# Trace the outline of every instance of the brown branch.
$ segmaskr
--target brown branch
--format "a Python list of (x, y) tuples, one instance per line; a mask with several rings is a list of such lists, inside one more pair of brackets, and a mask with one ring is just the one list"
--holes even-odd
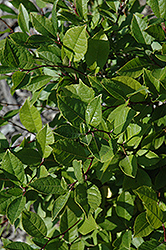
[(9, 29), (10, 29), (12, 33), (14, 32), (12, 28), (5, 22), (7, 21), (4, 21), (1, 17), (0, 19)]

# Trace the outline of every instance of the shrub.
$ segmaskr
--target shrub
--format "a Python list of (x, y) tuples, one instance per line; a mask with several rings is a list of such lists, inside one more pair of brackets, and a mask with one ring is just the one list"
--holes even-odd
[[(102, 250), (113, 249), (137, 249), (141, 250), (152, 249), (165, 249), (166, 235), (165, 231), (166, 187), (165, 175), (166, 171), (165, 135), (166, 131), (166, 55), (165, 32), (166, 9), (165, 0), (149, 0), (148, 4), (154, 12), (146, 16), (141, 14), (145, 6), (140, 6), (138, 0), (119, 1), (97, 0), (92, 1), (78, 0), (71, 2), (59, 0), (36, 0), (36, 5), (27, 0), (12, 0), (13, 6), (18, 9), (18, 13), (1, 3), (0, 8), (8, 12), (11, 18), (17, 16), (20, 32), (14, 32), (8, 27), (12, 33), (0, 42), (0, 74), (8, 79), (12, 95), (18, 89), (26, 89), (32, 93), (20, 109), (11, 111), (1, 118), (1, 126), (7, 124), (18, 112), (22, 126), (34, 136), (34, 140), (25, 137), (19, 146), (15, 142), (19, 136), (14, 135), (9, 143), (3, 134), (0, 135), (0, 157), (1, 161), (0, 172), (0, 215), (6, 215), (8, 222), (25, 230), (30, 237), (29, 243), (13, 242), (3, 238), (4, 249), (22, 250), (39, 249), (81, 250), (86, 249)], [(47, 108), (55, 110), (57, 106), (58, 111), (54, 119), (48, 124), (42, 125), (41, 112)], [(46, 2), (50, 4), (52, 11), (45, 11)]]

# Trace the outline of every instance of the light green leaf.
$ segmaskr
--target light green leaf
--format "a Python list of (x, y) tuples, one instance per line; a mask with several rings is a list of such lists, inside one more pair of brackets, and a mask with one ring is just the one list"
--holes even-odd
[(22, 107), (21, 106), (20, 113), (20, 119), (22, 123), (28, 131), (33, 132), (38, 132), (42, 127), (42, 123), (39, 111), (32, 105), (30, 103), (29, 99), (27, 99)]
[(44, 222), (39, 215), (33, 212), (29, 211), (23, 211), (22, 216), (22, 224), (24, 229), (27, 233), (33, 237), (42, 238), (46, 236), (47, 234), (47, 230), (46, 226)]
[(78, 15), (82, 18), (86, 20), (87, 18), (87, 1), (85, 0), (77, 0), (76, 3), (76, 8)]
[(64, 207), (66, 204), (70, 196), (70, 192), (67, 192), (67, 193), (58, 197), (53, 204), (52, 213), (52, 220), (56, 220), (55, 219)]
[(73, 140), (63, 139), (65, 140), (60, 140), (53, 144), (52, 146), (53, 150), (53, 154), (56, 161), (65, 166), (71, 166), (74, 159), (79, 160), (83, 160), (87, 159), (87, 151), (81, 146), (79, 142)]
[(151, 240), (143, 242), (139, 247), (138, 250), (153, 250), (151, 249), (157, 250), (157, 248), (160, 244), (158, 240), (154, 239), (151, 239)]
[(23, 242), (12, 242), (4, 246), (6, 250), (7, 249), (8, 250), (8, 249), (11, 250), (33, 250), (33, 248), (29, 245)]
[(29, 29), (29, 21), (30, 21), (28, 12), (27, 11), (23, 4), (21, 3), (19, 7), (18, 23), (22, 31), (26, 33), (27, 32), (29, 33), (30, 32)]
[(127, 220), (128, 221), (132, 218), (134, 210), (134, 201), (131, 194), (128, 192), (122, 192), (119, 196), (117, 200), (116, 212), (118, 216), (123, 218)]
[(122, 171), (127, 175), (133, 178), (135, 178), (137, 173), (137, 158), (133, 155), (126, 155), (126, 157), (119, 162), (119, 165)]
[(57, 33), (58, 25), (57, 10), (57, 5), (59, 0), (55, 0), (53, 5), (52, 12), (52, 21), (55, 33), (56, 35)]
[(50, 19), (46, 18), (45, 16), (39, 15), (36, 13), (31, 13), (31, 16), (33, 25), (38, 32), (45, 36), (47, 36), (55, 39), (56, 37), (57, 39), (57, 35), (54, 30), (53, 25)]
[(113, 249), (118, 250), (126, 250), (131, 249), (130, 246), (131, 246), (132, 236), (132, 232), (131, 230), (127, 230), (127, 231), (121, 234), (119, 238), (118, 238), (113, 242), (113, 246), (115, 246), (115, 248)]
[(145, 204), (146, 210), (147, 208), (147, 213), (146, 217), (149, 223), (153, 228), (158, 229), (161, 225), (162, 227), (163, 217), (163, 213), (158, 204), (153, 202), (151, 203)]
[(16, 184), (20, 185), (20, 183), (23, 183), (24, 179), (24, 167), (21, 161), (13, 154), (8, 150), (7, 150), (3, 158), (1, 167), (4, 172), (4, 173), (6, 176), (8, 178), (13, 182)]
[(134, 58), (128, 62), (122, 67), (119, 69), (117, 73), (121, 74), (119, 75), (127, 76), (135, 78), (139, 77), (143, 72), (143, 68), (145, 68), (149, 66), (151, 64), (144, 59), (137, 57), (135, 58)]
[(152, 12), (153, 10), (155, 16), (159, 18), (164, 18), (165, 20), (166, 16), (166, 4), (165, 0), (148, 0), (147, 3), (152, 9)]
[(93, 37), (88, 41), (88, 49), (86, 55), (86, 59), (88, 66), (92, 66), (95, 67), (99, 66), (102, 69), (106, 62), (108, 58), (109, 52), (109, 42), (107, 37), (106, 34), (104, 34), (103, 30), (101, 30)]
[(7, 208), (7, 216), (11, 224), (13, 224), (15, 221), (19, 216), (23, 210), (25, 206), (26, 202), (26, 200), (25, 196), (22, 196), (15, 198), (9, 205)]
[(51, 76), (44, 75), (40, 75), (38, 76), (34, 76), (33, 79), (32, 77), (30, 82), (26, 88), (28, 90), (34, 92), (37, 90), (38, 90), (47, 85), (52, 78)]
[(54, 143), (54, 138), (53, 133), (48, 124), (46, 125), (37, 133), (36, 137), (38, 145), (39, 152), (40, 152), (43, 158), (47, 158), (51, 153), (52, 152), (52, 148), (48, 145)]
[(74, 173), (76, 178), (81, 185), (84, 181), (82, 167), (82, 161), (80, 161), (74, 160), (73, 163)]
[(134, 191), (145, 204), (152, 203), (157, 203), (157, 199), (158, 201), (157, 197), (156, 192), (151, 188), (147, 186), (142, 186), (140, 187), (135, 190)]
[(62, 96), (58, 95), (58, 105), (59, 109), (64, 117), (66, 119), (74, 126), (79, 128), (80, 124), (80, 123), (85, 122), (85, 116), (86, 104), (80, 100), (79, 99), (71, 98), (68, 96)]
[(68, 29), (68, 30), (65, 35), (63, 39), (63, 43), (65, 52), (68, 57), (70, 61), (74, 58), (74, 61), (78, 61), (82, 59), (84, 56), (87, 50), (87, 42), (86, 31), (86, 27), (84, 26), (75, 26), (75, 27)]
[[(67, 208), (61, 217), (60, 222), (60, 232), (62, 233), (66, 231), (67, 230), (68, 230), (65, 234), (64, 235), (64, 239), (68, 241), (69, 242), (73, 242), (78, 236), (78, 231), (77, 227), (79, 226), (76, 225), (73, 227), (72, 226), (77, 222), (77, 218), (75, 214), (67, 207)], [(71, 227), (72, 227), (69, 231), (68, 229), (70, 228)]]
[(90, 207), (90, 211), (88, 212), (92, 213), (95, 212), (95, 211), (99, 206), (101, 204), (101, 200), (102, 200), (101, 194), (99, 190), (96, 185), (91, 185), (91, 182), (88, 186), (87, 193), (88, 203)]
[(107, 118), (110, 123), (113, 124), (113, 131), (116, 135), (117, 134), (124, 132), (129, 124), (136, 114), (136, 111), (126, 106), (126, 104), (123, 104), (113, 110)]
[(30, 79), (30, 75), (26, 73), (20, 71), (16, 71), (12, 76), (12, 81), (14, 85), (12, 86), (11, 90), (11, 94), (15, 94), (14, 93), (16, 89), (20, 89), (24, 87), (28, 84)]
[(61, 52), (60, 48), (56, 47), (58, 46), (53, 45), (50, 45), (46, 46), (40, 46), (40, 47), (37, 51), (40, 57), (41, 58), (48, 63), (52, 65), (59, 64), (57, 63), (61, 63)]
[(39, 178), (30, 183), (29, 185), (34, 188), (37, 192), (41, 192), (40, 193), (49, 195), (52, 194), (60, 194), (60, 195), (64, 193), (65, 191), (62, 187), (59, 179), (57, 178), (53, 178), (53, 177), (49, 175), (50, 176)]
[(144, 31), (147, 27), (147, 23), (146, 22), (140, 15), (136, 13), (136, 14), (133, 15), (132, 23), (131, 24), (131, 28), (132, 34), (138, 43), (147, 44), (147, 45), (151, 44), (151, 43), (154, 39), (153, 37), (148, 34)]
[(142, 212), (144, 213), (139, 214), (136, 219), (134, 225), (134, 237), (145, 237), (149, 235), (153, 230), (153, 228), (149, 223), (146, 218), (146, 212)]
[(146, 168), (150, 167), (155, 166), (156, 169), (157, 167), (157, 165), (155, 165), (159, 162), (160, 158), (157, 154), (149, 150), (144, 149), (140, 149), (137, 153), (137, 158), (138, 164), (145, 168)]
[(102, 114), (101, 99), (101, 95), (97, 96), (93, 99), (92, 99), (88, 105), (86, 110), (85, 117), (87, 124), (92, 125), (90, 126), (97, 127), (101, 122), (102, 118)]
[(79, 232), (83, 235), (85, 235), (91, 232), (96, 229), (98, 229), (98, 225), (96, 224), (95, 220), (91, 214), (90, 214), (88, 218), (85, 218), (85, 220), (79, 229)]
[(73, 243), (70, 248), (70, 250), (84, 250), (85, 245), (83, 241), (79, 241), (74, 243)]
[(81, 81), (80, 79), (79, 84), (73, 84), (65, 87), (65, 89), (66, 89), (71, 92), (71, 97), (74, 97), (79, 99), (84, 102), (88, 104), (94, 97), (95, 94), (93, 89), (89, 87), (82, 82), (82, 79)]

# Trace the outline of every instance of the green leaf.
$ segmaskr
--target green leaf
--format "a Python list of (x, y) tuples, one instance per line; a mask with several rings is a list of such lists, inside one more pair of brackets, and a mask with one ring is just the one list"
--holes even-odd
[(128, 192), (122, 192), (118, 198), (117, 201), (116, 212), (118, 216), (127, 220), (128, 221), (132, 218), (134, 210), (134, 201), (131, 194)]
[(132, 231), (130, 230), (125, 231), (127, 232), (122, 233), (120, 237), (116, 239), (113, 243), (113, 246), (115, 246), (114, 250), (115, 249), (124, 250), (131, 249), (130, 246), (131, 246), (132, 236)]
[[(42, 160), (42, 158), (38, 151), (36, 149), (28, 148), (24, 148), (15, 153), (15, 155), (19, 158), (22, 163), (27, 165), (31, 165), (35, 166), (40, 164)], [(30, 156), (32, 157), (29, 157)]]
[(37, 192), (41, 192), (40, 193), (49, 195), (50, 194), (60, 194), (60, 195), (64, 193), (65, 191), (62, 187), (59, 179), (57, 178), (53, 178), (53, 177), (49, 175), (50, 176), (39, 178), (30, 183), (29, 186), (33, 187)]
[(64, 117), (66, 119), (74, 126), (79, 128), (81, 122), (84, 122), (85, 124), (85, 114), (86, 104), (80, 100), (79, 99), (71, 98), (68, 96), (62, 96), (58, 95), (57, 100), (58, 98), (58, 105), (59, 109)]
[(164, 18), (165, 20), (166, 16), (166, 2), (163, 0), (158, 0), (152, 1), (154, 0), (148, 0), (148, 5), (152, 8), (152, 12), (153, 11), (155, 16), (159, 18)]
[(30, 21), (28, 12), (27, 11), (23, 4), (21, 3), (19, 7), (18, 23), (22, 31), (26, 33), (27, 32), (29, 33), (30, 32), (29, 29), (29, 21)]
[(74, 159), (79, 160), (83, 160), (87, 159), (87, 152), (79, 142), (73, 140), (63, 139), (65, 140), (60, 140), (56, 142), (52, 145), (53, 150), (53, 154), (56, 161), (61, 164), (65, 166), (71, 166)]
[(31, 1), (23, 0), (12, 0), (11, 2), (14, 7), (18, 9), (21, 2), (29, 12), (31, 11), (38, 12), (38, 10), (35, 6)]
[(149, 223), (153, 228), (158, 229), (161, 225), (162, 227), (163, 217), (163, 213), (158, 204), (153, 202), (154, 203), (149, 203), (147, 204), (146, 202), (145, 206), (147, 210), (147, 215), (146, 217)]
[(32, 23), (36, 30), (40, 33), (45, 36), (51, 37), (51, 38), (55, 39), (57, 36), (54, 30), (52, 22), (47, 18), (45, 16), (39, 15), (36, 13), (31, 13)]
[(57, 33), (58, 25), (57, 11), (57, 7), (59, 0), (58, 0), (54, 1), (54, 2), (52, 10), (52, 21), (55, 33), (56, 34)]
[(136, 177), (137, 171), (137, 158), (133, 155), (128, 155), (130, 156), (125, 155), (127, 156), (119, 162), (119, 165), (121, 169), (126, 175), (131, 177), (134, 178)]
[(136, 13), (136, 14), (133, 15), (132, 23), (131, 24), (131, 28), (132, 34), (138, 43), (150, 45), (149, 44), (155, 39), (152, 37), (144, 31), (147, 27), (147, 23), (146, 22), (140, 15)]
[(126, 104), (123, 104), (113, 110), (107, 118), (110, 123), (113, 124), (113, 131), (115, 134), (119, 134), (125, 131), (127, 127), (136, 114), (136, 111), (126, 106)]
[(58, 197), (53, 204), (52, 213), (52, 220), (56, 220), (55, 219), (61, 211), (65, 206), (70, 196), (70, 192), (67, 192), (67, 193)]
[(38, 132), (36, 136), (37, 142), (39, 146), (38, 147), (39, 151), (41, 154), (43, 158), (48, 158), (52, 151), (52, 149), (49, 145), (49, 144), (53, 144), (54, 142), (54, 137), (52, 131), (49, 126), (48, 124), (46, 125)]
[(0, 3), (0, 9), (5, 12), (13, 14), (16, 14), (14, 10), (8, 6), (2, 3), (1, 5)]
[(92, 66), (96, 68), (98, 66), (102, 69), (106, 62), (108, 58), (109, 52), (109, 42), (107, 37), (106, 34), (104, 34), (103, 30), (101, 30), (91, 38), (88, 42), (88, 49), (86, 54), (86, 58), (87, 64), (88, 66)]
[(9, 205), (7, 208), (7, 216), (11, 224), (13, 224), (15, 221), (19, 216), (23, 210), (25, 206), (26, 202), (26, 200), (25, 196), (22, 196), (15, 198)]
[(21, 106), (20, 113), (20, 119), (22, 123), (28, 131), (33, 132), (38, 132), (42, 127), (42, 123), (39, 111), (32, 105), (30, 103), (29, 99), (27, 99), (22, 107)]
[(50, 65), (50, 64), (53, 65), (61, 63), (61, 52), (59, 48), (60, 47), (58, 47), (54, 45), (42, 46), (40, 44), (40, 48), (37, 50), (40, 57), (44, 61)]
[(144, 69), (144, 81), (147, 87), (149, 87), (149, 89), (153, 95), (158, 95), (158, 94), (160, 91), (160, 81), (158, 79), (154, 78), (152, 74), (151, 75), (151, 71)]
[(32, 77), (30, 82), (26, 88), (28, 90), (34, 92), (37, 90), (38, 90), (47, 85), (52, 78), (51, 76), (43, 75), (38, 75), (40, 76), (36, 76)]
[(77, 242), (72, 244), (70, 248), (70, 250), (84, 250), (85, 245), (83, 241), (79, 241)]
[[(66, 231), (67, 230), (69, 231), (67, 231), (64, 235), (64, 239), (68, 241), (69, 242), (73, 242), (78, 236), (78, 232), (77, 225), (73, 226), (77, 221), (77, 218), (75, 214), (67, 207), (67, 208), (61, 217), (60, 222), (60, 232), (62, 233)], [(68, 230), (70, 227), (73, 227), (69, 230)]]
[(101, 95), (97, 96), (93, 99), (92, 99), (88, 105), (86, 110), (85, 117), (87, 124), (92, 125), (90, 126), (97, 127), (101, 122), (102, 118), (102, 114), (101, 99)]
[(33, 64), (33, 58), (29, 51), (26, 49), (14, 43), (11, 39), (9, 41), (9, 38), (6, 38), (5, 47), (3, 51), (3, 55), (5, 62), (6, 65), (10, 67), (20, 68), (24, 69), (25, 68), (30, 68)]
[(135, 190), (134, 191), (145, 204), (152, 203), (156, 203), (158, 201), (157, 196), (154, 190), (151, 188), (147, 186), (142, 186), (140, 187)]
[(139, 246), (138, 250), (152, 250), (153, 249), (157, 250), (157, 248), (160, 244), (158, 240), (154, 239), (151, 239), (153, 240), (146, 241), (141, 244), (141, 246)]
[(87, 42), (86, 31), (86, 27), (84, 26), (75, 26), (75, 27), (68, 29), (68, 30), (65, 34), (64, 38), (63, 39), (63, 43), (65, 52), (68, 57), (70, 61), (74, 58), (74, 61), (80, 61), (83, 57), (85, 54), (87, 50)]
[(47, 234), (47, 230), (46, 226), (44, 222), (39, 215), (30, 211), (23, 211), (22, 216), (22, 224), (24, 229), (27, 233), (33, 237), (41, 238), (46, 236)]
[(83, 161), (80, 161), (74, 160), (73, 163), (74, 172), (75, 176), (78, 181), (78, 183), (82, 184), (83, 182), (84, 184), (83, 172), (82, 167), (83, 169), (82, 162)]
[(24, 179), (24, 167), (21, 161), (13, 154), (8, 150), (7, 150), (3, 158), (1, 167), (4, 172), (4, 173), (8, 179), (9, 178), (13, 183), (20, 185), (20, 183), (23, 183)]
[[(132, 102), (139, 102), (144, 101), (146, 97), (147, 91), (139, 82), (132, 78), (128, 76), (118, 76), (113, 78), (110, 80), (114, 82), (114, 85), (118, 85), (118, 90), (116, 86), (116, 92), (117, 92), (121, 95), (122, 95), (126, 100), (128, 96)], [(114, 87), (115, 89), (115, 86)]]
[(138, 151), (137, 154), (137, 158), (138, 164), (145, 168), (152, 168), (153, 164), (156, 169), (159, 166), (155, 165), (159, 162), (160, 158), (157, 154), (149, 150), (143, 149), (142, 149)]
[(145, 237), (149, 235), (153, 230), (153, 228), (149, 223), (146, 218), (146, 212), (142, 212), (144, 213), (139, 214), (136, 219), (134, 225), (134, 237)]
[(71, 96), (75, 98), (77, 98), (84, 102), (88, 104), (93, 98), (94, 98), (95, 94), (94, 90), (86, 85), (85, 85), (80, 79), (79, 84), (72, 84), (68, 86), (67, 86), (64, 88), (71, 92)]
[(85, 0), (77, 0), (76, 3), (76, 8), (78, 15), (82, 18), (86, 20), (87, 18), (87, 1)]
[(88, 212), (92, 213), (95, 212), (95, 211), (99, 206), (101, 204), (101, 200), (102, 200), (101, 194), (99, 190), (96, 185), (91, 185), (91, 184), (90, 182), (88, 186), (87, 193), (88, 203), (90, 207), (90, 211)]
[(86, 184), (80, 184), (75, 188), (74, 193), (74, 197), (75, 201), (85, 214), (87, 217), (90, 208), (88, 203), (88, 199), (87, 188)]
[(67, 123), (68, 124), (64, 124), (56, 128), (54, 131), (55, 134), (58, 135), (63, 138), (74, 139), (78, 138), (80, 135), (80, 133), (78, 129), (74, 127)]
[(29, 82), (30, 78), (30, 74), (25, 73), (20, 71), (16, 71), (12, 76), (12, 81), (14, 85), (12, 86), (11, 90), (11, 94), (15, 94), (14, 93), (16, 89), (20, 89), (26, 86)]
[(162, 28), (161, 24), (153, 24), (149, 26), (145, 29), (146, 32), (157, 40), (162, 41), (165, 39), (165, 34), (163, 29)]
[(155, 187), (158, 189), (165, 187), (166, 183), (165, 183), (166, 169), (166, 168), (162, 168), (158, 174), (157, 175), (155, 179)]
[(119, 75), (127, 76), (135, 78), (139, 77), (143, 72), (143, 68), (145, 68), (149, 66), (151, 64), (144, 59), (137, 57), (135, 58), (134, 58), (128, 62), (122, 67), (119, 69), (117, 73), (121, 74)]
[(83, 235), (85, 235), (91, 232), (96, 229), (98, 229), (98, 225), (96, 224), (95, 220), (91, 214), (90, 214), (88, 218), (85, 218), (85, 220), (79, 229), (79, 232)]
[(12, 242), (4, 246), (6, 248), (4, 249), (15, 250), (33, 250), (33, 248), (29, 245), (23, 242)]

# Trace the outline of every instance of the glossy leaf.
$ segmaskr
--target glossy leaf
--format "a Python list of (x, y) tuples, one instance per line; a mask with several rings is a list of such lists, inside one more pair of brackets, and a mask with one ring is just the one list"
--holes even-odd
[(65, 52), (69, 59), (70, 60), (72, 60), (74, 57), (74, 61), (78, 61), (82, 59), (85, 54), (87, 50), (87, 42), (86, 31), (86, 27), (84, 26), (76, 26), (74, 27), (69, 29), (66, 33), (64, 37), (63, 42)]
[(33, 248), (29, 245), (23, 242), (12, 242), (10, 243), (6, 245), (5, 244), (5, 249), (14, 250), (33, 250)]
[(144, 213), (139, 214), (136, 219), (135, 221), (134, 228), (134, 236), (137, 237), (145, 237), (149, 235), (153, 230), (153, 228), (149, 223), (147, 220), (146, 216), (146, 212), (142, 212)]
[(52, 214), (52, 220), (56, 220), (55, 219), (64, 207), (66, 204), (69, 198), (70, 194), (70, 192), (67, 193), (58, 197), (55, 201), (53, 205)]
[(98, 227), (92, 215), (88, 215), (90, 216), (87, 218), (86, 217), (84, 222), (79, 229), (79, 232), (83, 235), (85, 235), (91, 232), (96, 229), (98, 229)]
[(153, 39), (151, 36), (144, 31), (147, 27), (147, 25), (146, 21), (143, 21), (145, 20), (141, 18), (138, 14), (134, 14), (133, 17), (131, 25), (131, 28), (132, 34), (138, 43), (145, 44), (151, 44), (151, 43)]
[(30, 83), (29, 83), (27, 87), (26, 85), (26, 89), (33, 92), (40, 89), (48, 84), (49, 82), (52, 78), (51, 76), (42, 75), (40, 76), (35, 76), (32, 78), (31, 79)]
[(128, 222), (131, 219), (134, 211), (134, 202), (132, 197), (130, 193), (128, 192), (122, 192), (118, 198), (117, 200), (117, 204), (116, 211), (118, 216), (123, 218), (127, 220)]
[(137, 189), (133, 191), (137, 194), (138, 194), (139, 198), (146, 204), (151, 203), (156, 203), (157, 201), (157, 196), (154, 190), (147, 186), (142, 186)]
[(52, 145), (53, 150), (53, 154), (56, 161), (65, 166), (71, 166), (72, 162), (74, 159), (79, 160), (85, 160), (87, 157), (87, 151), (85, 151), (83, 147), (76, 141), (72, 140), (64, 139), (65, 140), (60, 140), (56, 142)]
[(160, 41), (163, 41), (165, 39), (165, 35), (164, 31), (161, 26), (160, 24), (153, 24), (155, 25), (151, 25), (146, 28), (145, 31), (150, 35), (156, 39)]
[(24, 210), (22, 214), (22, 224), (24, 229), (27, 233), (33, 237), (37, 237), (39, 238), (47, 235), (47, 230), (46, 226), (44, 222), (39, 215), (33, 212)]
[(148, 0), (148, 6), (149, 4), (152, 9), (156, 17), (161, 18), (166, 18), (166, 4), (164, 0), (158, 0), (152, 1), (154, 0)]
[(30, 21), (28, 12), (27, 11), (23, 4), (21, 3), (19, 7), (18, 23), (22, 31), (26, 33), (27, 31), (29, 34), (29, 21)]
[(8, 178), (13, 182), (19, 185), (21, 183), (23, 183), (24, 179), (24, 168), (22, 162), (13, 154), (8, 150), (7, 150), (4, 156), (2, 161), (2, 165), (1, 167), (3, 170), (7, 178)]
[(56, 36), (51, 20), (50, 20), (47, 18), (43, 16), (39, 15), (36, 13), (31, 13), (32, 22), (36, 30), (43, 35), (46, 36), (53, 38), (56, 38)]
[(52, 176), (49, 176), (45, 177), (39, 178), (30, 183), (30, 186), (34, 188), (37, 191), (44, 194), (62, 194), (64, 193), (64, 189), (61, 187), (60, 180), (56, 178), (53, 178)]
[(54, 143), (54, 137), (52, 131), (48, 125), (48, 124), (40, 130), (37, 134), (36, 136), (37, 142), (39, 145), (38, 149), (41, 154), (43, 158), (47, 158), (51, 153), (52, 152), (52, 148), (48, 145)]
[(94, 127), (97, 127), (100, 123), (102, 119), (102, 113), (101, 100), (101, 96), (98, 96), (93, 99), (92, 99), (88, 105), (86, 110), (85, 117), (87, 124), (88, 124)]
[(84, 181), (83, 177), (82, 162), (80, 161), (74, 160), (73, 163), (74, 173), (76, 177), (76, 178), (78, 181), (78, 183), (82, 184)]
[(78, 14), (81, 18), (87, 19), (87, 9), (88, 5), (87, 7), (87, 1), (85, 0), (77, 0), (76, 3), (76, 7)]
[(24, 104), (21, 108), (20, 111), (20, 119), (22, 123), (25, 127), (25, 128), (31, 132), (38, 132), (42, 127), (42, 123), (41, 119), (40, 114), (36, 108), (32, 105), (30, 103), (29, 99), (27, 99)]
[(127, 156), (119, 162), (119, 165), (122, 171), (127, 175), (133, 178), (135, 178), (135, 177), (137, 173), (137, 160), (135, 156), (134, 155), (130, 155), (128, 156)]
[(26, 201), (26, 200), (25, 196), (22, 196), (18, 197), (11, 202), (7, 208), (7, 216), (11, 223), (12, 225), (15, 221), (19, 216), (25, 207)]
[(13, 95), (15, 90), (21, 88), (19, 89), (23, 88), (29, 83), (30, 79), (30, 75), (23, 72), (17, 71), (12, 75), (12, 81), (14, 85), (13, 85), (11, 89), (11, 92)]
[(109, 44), (108, 39), (106, 35), (102, 30), (100, 31), (88, 41), (88, 49), (86, 54), (86, 58), (88, 66), (90, 66), (94, 67), (94, 68), (98, 66), (101, 68), (104, 66), (108, 58), (109, 50)]
[(147, 210), (147, 215), (146, 217), (149, 223), (153, 228), (158, 229), (161, 225), (162, 227), (163, 217), (163, 213), (162, 211), (157, 203), (147, 203), (149, 204), (145, 204), (145, 206)]

